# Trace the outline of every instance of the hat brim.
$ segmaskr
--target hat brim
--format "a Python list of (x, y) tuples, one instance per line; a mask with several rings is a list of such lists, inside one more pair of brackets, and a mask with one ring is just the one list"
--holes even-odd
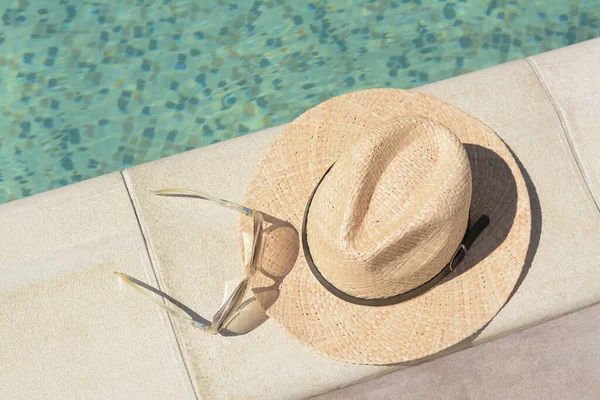
[[(299, 342), (328, 357), (351, 363), (382, 365), (410, 361), (428, 356), (456, 344), (475, 333), (493, 318), (507, 301), (524, 267), (530, 239), (531, 225), (530, 199), (522, 172), (509, 149), (489, 127), (470, 115), (432, 96), (396, 89), (374, 89), (349, 93), (326, 101), (309, 110), (288, 125), (283, 134), (272, 143), (258, 164), (245, 194), (244, 204), (286, 222), (287, 229), (266, 230), (259, 262), (259, 270), (250, 284), (257, 300), (269, 315)], [(384, 121), (402, 115), (420, 116), (432, 119), (450, 129), (464, 144), (471, 165), (473, 185), (471, 216), (473, 220), (484, 214), (489, 216), (490, 224), (470, 249), (466, 258), (443, 282), (419, 297), (394, 305), (379, 307), (361, 306), (341, 300), (326, 290), (312, 274), (298, 246), (304, 208), (312, 190), (328, 167), (334, 162), (363, 134)], [(247, 221), (241, 224), (241, 231), (252, 231)]]

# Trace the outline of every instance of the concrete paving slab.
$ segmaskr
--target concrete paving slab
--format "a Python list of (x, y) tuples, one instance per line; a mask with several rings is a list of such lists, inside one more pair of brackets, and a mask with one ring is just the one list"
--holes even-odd
[(580, 311), (503, 338), (410, 368), (394, 372), (378, 378), (311, 398), (315, 400), (347, 400), (358, 399), (383, 400), (400, 398), (404, 400), (417, 399), (443, 400), (458, 399), (526, 399), (530, 400), (563, 399), (597, 399), (600, 392), (600, 307), (596, 305)]
[(572, 151), (589, 187), (600, 211), (600, 142), (600, 76), (598, 69), (600, 62), (600, 39), (584, 42), (577, 46), (570, 46), (529, 58), (529, 62), (535, 70), (551, 99), (565, 131)]
[(124, 288), (112, 272), (118, 270), (141, 277), (150, 282), (155, 282), (143, 238), (121, 174), (115, 173), (57, 190), (0, 206), (0, 367), (0, 397), (8, 399), (63, 399), (68, 398), (109, 399), (191, 399), (195, 397), (168, 319), (154, 304)]

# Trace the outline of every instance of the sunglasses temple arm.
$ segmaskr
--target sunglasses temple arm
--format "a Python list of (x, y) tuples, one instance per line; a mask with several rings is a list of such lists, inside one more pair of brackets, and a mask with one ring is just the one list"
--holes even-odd
[(154, 190), (151, 192), (156, 195), (169, 196), (191, 196), (199, 198), (203, 200), (207, 200), (222, 206), (242, 213), (246, 215), (252, 216), (255, 211), (251, 209), (230, 201), (214, 197), (199, 191), (181, 188), (166, 188), (168, 189)]
[[(114, 273), (123, 281), (149, 299), (171, 315), (196, 327), (209, 332), (213, 329), (210, 322), (199, 316), (193, 315), (193, 311), (183, 304), (162, 291), (151, 286), (129, 275), (119, 272)], [(150, 295), (148, 292), (152, 292), (168, 302), (172, 306), (177, 308), (169, 307), (163, 302)]]

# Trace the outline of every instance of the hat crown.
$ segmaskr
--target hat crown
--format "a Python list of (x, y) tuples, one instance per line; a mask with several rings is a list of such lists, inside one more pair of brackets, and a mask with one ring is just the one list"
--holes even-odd
[(468, 157), (460, 140), (444, 126), (426, 118), (410, 117), (396, 117), (363, 134), (352, 148), (341, 156), (317, 189), (310, 207), (307, 226), (307, 236), (313, 259), (323, 277), (343, 292), (360, 298), (384, 298), (406, 292), (423, 284), (439, 273), (448, 262), (459, 245), (467, 228), (471, 194), (471, 171)]

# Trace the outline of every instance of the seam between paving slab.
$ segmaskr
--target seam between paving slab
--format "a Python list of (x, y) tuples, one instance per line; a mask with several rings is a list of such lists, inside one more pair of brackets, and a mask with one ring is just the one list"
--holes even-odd
[[(156, 281), (159, 290), (164, 291), (156, 261), (156, 257), (148, 238), (146, 226), (138, 211), (138, 206), (128, 182), (129, 181), (127, 171), (120, 171), (129, 198), (139, 227), (150, 262), (152, 272)], [(196, 400), (199, 400), (197, 389), (194, 384), (188, 365), (184, 356), (180, 339), (175, 329), (173, 320), (170, 314), (166, 313), (174, 337), (176, 342), (177, 348), (183, 364), (188, 380), (190, 384)]]
[(587, 175), (583, 166), (580, 155), (578, 153), (568, 126), (564, 111), (552, 94), (549, 88), (545, 83), (541, 76), (538, 66), (533, 57), (527, 57), (526, 60), (530, 66), (545, 92), (556, 113), (561, 125), (565, 137), (580, 174), (582, 176), (583, 182), (598, 212), (600, 212), (600, 200), (594, 194), (589, 177)]

